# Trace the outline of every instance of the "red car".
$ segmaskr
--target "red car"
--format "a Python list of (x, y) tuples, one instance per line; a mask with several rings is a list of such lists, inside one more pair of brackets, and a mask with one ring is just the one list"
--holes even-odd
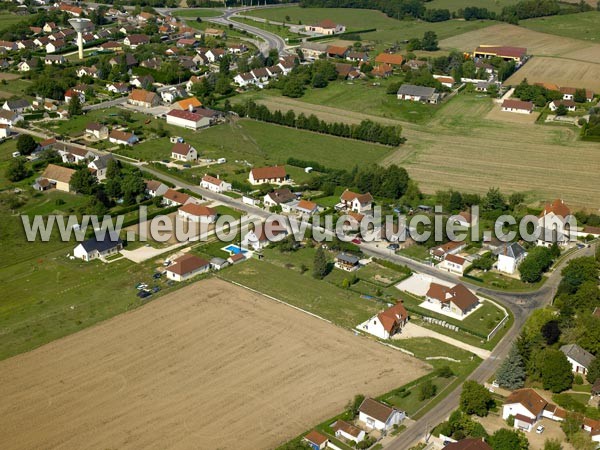
[(354, 238), (351, 242), (358, 245), (362, 243), (361, 239), (359, 238)]

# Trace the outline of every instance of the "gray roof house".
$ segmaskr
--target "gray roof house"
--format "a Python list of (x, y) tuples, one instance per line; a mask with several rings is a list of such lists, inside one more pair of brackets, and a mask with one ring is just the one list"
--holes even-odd
[(118, 253), (123, 247), (122, 241), (117, 235), (106, 232), (106, 233), (103, 239), (99, 239), (96, 235), (89, 239), (80, 243), (74, 250), (74, 257), (87, 261), (102, 257), (109, 256)]
[(501, 254), (515, 259), (519, 259), (526, 255), (526, 251), (517, 241), (512, 243), (505, 243), (501, 245), (494, 250), (494, 255), (499, 255)]
[(31, 106), (28, 100), (24, 99), (18, 99), (14, 100), (7, 100), (2, 107), (5, 110), (11, 111), (19, 113), (24, 111), (26, 109), (30, 108)]
[(596, 357), (576, 344), (569, 344), (561, 347), (560, 349), (565, 355), (572, 366), (573, 372), (586, 375), (587, 370), (591, 363)]
[(353, 255), (343, 252), (338, 254), (335, 258), (335, 265), (336, 267), (347, 271), (351, 271), (359, 268), (360, 266), (359, 262), (359, 258)]
[(210, 260), (210, 265), (212, 269), (216, 270), (220, 270), (228, 266), (229, 262), (226, 260), (222, 258), (218, 257), (215, 257)]
[(436, 89), (431, 87), (419, 86), (407, 84), (402, 84), (397, 93), (397, 98), (401, 100), (417, 101), (427, 103), (431, 103), (435, 104), (438, 103), (440, 96), (436, 91)]

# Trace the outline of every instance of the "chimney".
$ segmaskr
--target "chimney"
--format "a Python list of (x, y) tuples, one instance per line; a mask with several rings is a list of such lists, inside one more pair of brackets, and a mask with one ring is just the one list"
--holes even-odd
[(188, 111), (191, 112), (195, 111), (194, 110), (193, 107), (194, 106), (190, 104), (188, 107)]
[(220, 174), (217, 174), (216, 178), (219, 179), (220, 179)]

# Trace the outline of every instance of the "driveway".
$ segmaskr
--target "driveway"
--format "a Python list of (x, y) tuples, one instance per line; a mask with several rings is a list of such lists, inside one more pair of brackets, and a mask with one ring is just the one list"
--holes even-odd
[(485, 360), (490, 357), (491, 352), (468, 344), (437, 332), (414, 324), (409, 321), (402, 329), (401, 333), (395, 335), (392, 339), (402, 339), (418, 337), (425, 337), (434, 338), (470, 352)]

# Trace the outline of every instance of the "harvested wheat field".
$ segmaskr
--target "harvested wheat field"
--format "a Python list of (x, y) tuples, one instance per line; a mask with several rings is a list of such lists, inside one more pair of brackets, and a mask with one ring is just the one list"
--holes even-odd
[(356, 393), (371, 395), (382, 393), (425, 374), (429, 368), (420, 361), (293, 309), (220, 280), (210, 279), (189, 286), (138, 309), (27, 353), (1, 362), (0, 443), (6, 449), (59, 448), (118, 448), (161, 449), (170, 448), (253, 449), (274, 447), (340, 411)]
[(600, 54), (597, 62), (571, 61), (561, 58), (539, 57), (534, 57), (508, 79), (504, 84), (511, 85), (516, 85), (526, 78), (530, 83), (539, 82), (555, 83), (559, 86), (565, 86), (591, 89), (596, 92), (600, 92)]

